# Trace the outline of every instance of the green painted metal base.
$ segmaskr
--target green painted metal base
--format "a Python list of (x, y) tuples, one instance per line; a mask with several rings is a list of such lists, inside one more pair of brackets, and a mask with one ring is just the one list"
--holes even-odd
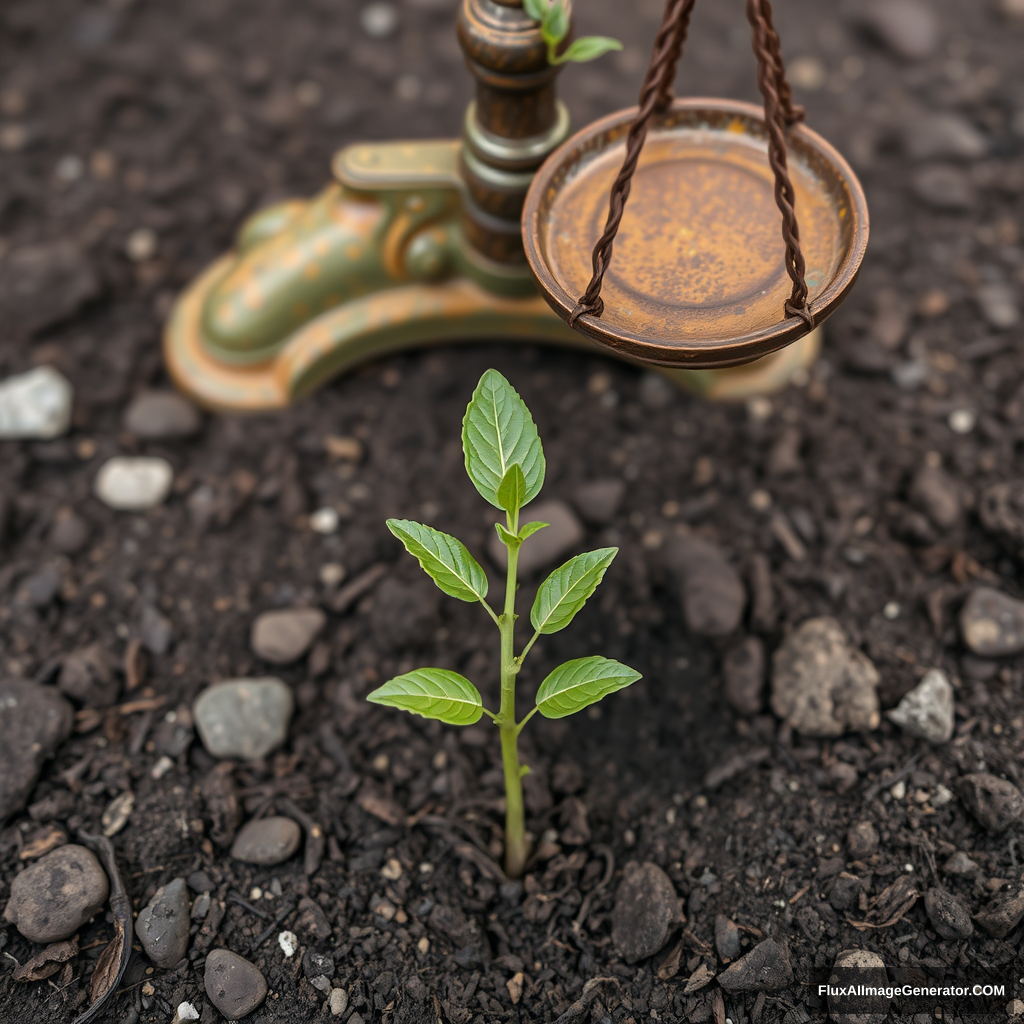
[[(391, 352), (425, 345), (502, 339), (516, 342), (561, 344), (607, 355), (607, 350), (567, 328), (538, 294), (526, 265), (496, 264), (477, 254), (466, 242), (461, 229), (462, 182), (458, 168), (461, 142), (443, 141), (354, 145), (338, 152), (333, 163), (336, 180), (314, 199), (288, 201), (255, 214), (241, 227), (236, 250), (215, 262), (179, 299), (165, 333), (165, 356), (170, 373), (181, 388), (205, 406), (221, 410), (252, 411), (283, 407), (311, 392), (341, 372)], [(709, 398), (738, 399), (777, 390), (818, 356), (820, 329), (790, 347), (748, 365), (722, 370), (664, 371), (684, 388)]]

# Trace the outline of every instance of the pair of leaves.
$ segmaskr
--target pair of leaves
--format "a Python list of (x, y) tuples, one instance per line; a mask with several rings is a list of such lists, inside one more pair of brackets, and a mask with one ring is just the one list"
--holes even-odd
[[(372, 702), (401, 709), (421, 716), (454, 725), (471, 725), (479, 721), (484, 712), (479, 691), (468, 679), (453, 671), (435, 668), (424, 668), (393, 678), (370, 694), (367, 699)], [(537, 691), (536, 707), (543, 716), (552, 719), (567, 717), (599, 701), (609, 694), (626, 687), (641, 677), (640, 673), (616, 661), (598, 656), (572, 660), (560, 665), (547, 676)]]
[(613, 50), (623, 50), (622, 42), (609, 37), (591, 36), (577, 39), (562, 53), (558, 54), (558, 47), (569, 32), (569, 19), (562, 0), (523, 0), (524, 9), (530, 18), (540, 23), (542, 36), (548, 48), (548, 60), (551, 65), (569, 62), (587, 62)]

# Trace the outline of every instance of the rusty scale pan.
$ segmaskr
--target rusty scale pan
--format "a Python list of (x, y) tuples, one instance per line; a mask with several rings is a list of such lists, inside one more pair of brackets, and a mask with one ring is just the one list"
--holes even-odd
[(550, 156), (535, 176), (524, 206), (523, 233), (526, 255), (541, 292), (555, 312), (586, 337), (646, 363), (698, 369), (738, 365), (780, 349), (808, 333), (834, 311), (854, 283), (868, 240), (868, 213), (862, 187), (844, 159), (822, 138), (804, 126), (784, 79), (767, 0), (747, 0), (766, 108), (717, 99), (672, 99), (669, 88), (693, 0), (670, 0), (639, 106), (607, 116), (574, 135)]

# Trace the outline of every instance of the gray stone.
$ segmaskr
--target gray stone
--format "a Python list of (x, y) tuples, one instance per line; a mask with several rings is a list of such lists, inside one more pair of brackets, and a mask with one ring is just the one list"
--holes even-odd
[(947, 874), (951, 874), (955, 876), (968, 878), (982, 876), (982, 868), (963, 851), (957, 851), (951, 855), (943, 866), (943, 871)]
[(143, 606), (140, 618), (140, 629), (141, 639), (146, 649), (153, 655), (160, 656), (166, 653), (173, 638), (173, 626), (170, 620), (165, 617), (152, 605), (147, 604)]
[(142, 440), (160, 440), (186, 438), (194, 435), (200, 430), (202, 423), (200, 412), (193, 403), (175, 391), (149, 391), (138, 394), (131, 402), (124, 413), (124, 429)]
[(861, 821), (850, 827), (847, 836), (847, 843), (850, 855), (855, 860), (862, 860), (876, 852), (880, 844), (880, 839), (877, 829), (871, 821)]
[(91, 851), (79, 845), (69, 844), (48, 853), (15, 877), (11, 884), (11, 896), (5, 910), (5, 919), (16, 926), (23, 936), (33, 942), (50, 943), (69, 938), (102, 909), (109, 895), (109, 881), (98, 860)]
[(990, 533), (1020, 550), (1024, 545), (1024, 479), (997, 482), (987, 487), (981, 493), (978, 504), (978, 514), (983, 527)]
[(977, 587), (969, 596), (963, 606), (960, 616), (961, 633), (966, 644), (975, 655), (992, 658), (1010, 656), (1024, 651), (1024, 603), (990, 587)]
[(81, 306), (99, 293), (101, 284), (87, 257), (80, 247), (67, 240), (15, 248), (0, 265), (0, 326), (11, 326), (24, 331), (35, 332), (69, 317)]
[(16, 599), (19, 603), (40, 610), (47, 608), (56, 597), (60, 590), (63, 580), (60, 570), (55, 566), (45, 566), (22, 579), (17, 588)]
[(833, 882), (829, 894), (829, 903), (836, 910), (846, 912), (854, 910), (858, 907), (861, 894), (864, 892), (864, 885), (860, 878), (843, 871)]
[(291, 819), (280, 815), (248, 822), (239, 832), (231, 848), (231, 856), (244, 862), (264, 866), (276, 865), (289, 859), (298, 850), (301, 839), (301, 827)]
[(765, 653), (763, 641), (758, 636), (747, 636), (738, 644), (728, 650), (723, 659), (722, 669), (726, 699), (736, 713), (745, 716), (754, 716), (762, 711), (765, 674)]
[(952, 738), (955, 724), (953, 687), (941, 669), (930, 669), (913, 689), (903, 696), (896, 708), (887, 712), (887, 717), (905, 733), (935, 744), (945, 743)]
[(82, 551), (88, 542), (90, 535), (90, 529), (86, 521), (70, 510), (63, 510), (56, 518), (49, 532), (49, 544), (58, 553), (68, 555), (75, 555)]
[(692, 633), (703, 636), (726, 636), (739, 626), (746, 603), (746, 593), (739, 575), (716, 545), (695, 536), (676, 537), (667, 547), (665, 558), (681, 603), (687, 628)]
[(619, 885), (612, 915), (612, 941), (617, 951), (626, 963), (632, 964), (651, 956), (664, 947), (673, 928), (683, 920), (679, 898), (671, 881), (662, 869), (653, 863), (630, 862), (626, 865), (622, 880)]
[(921, 160), (954, 158), (977, 159), (986, 155), (988, 148), (987, 138), (971, 122), (961, 115), (951, 112), (926, 113), (912, 117), (906, 124), (904, 134), (904, 143), (907, 154), (914, 159)]
[(875, 0), (862, 8), (862, 20), (891, 52), (904, 59), (914, 61), (928, 57), (936, 51), (939, 45), (939, 24), (933, 11), (919, 0)]
[[(331, 1014), (335, 1016), (342, 1016), (347, 1008), (349, 1000), (347, 992), (341, 988), (332, 988), (330, 992), (328, 1003)], [(358, 1015), (354, 1014), (349, 1023), (350, 1024), (353, 1018)]]
[(8, 378), (0, 384), (0, 439), (51, 439), (64, 435), (70, 427), (73, 398), (72, 386), (63, 375), (51, 366), (40, 366), (28, 372)]
[(193, 711), (198, 731), (207, 751), (215, 757), (247, 760), (264, 757), (285, 741), (294, 706), (293, 696), (289, 687), (277, 678), (255, 678), (224, 681), (214, 684), (202, 693), (194, 704)]
[(933, 887), (926, 892), (924, 902), (927, 915), (935, 931), (943, 938), (953, 940), (965, 939), (971, 936), (974, 930), (968, 910), (958, 898), (940, 887)]
[(962, 504), (957, 485), (947, 473), (939, 467), (924, 466), (915, 475), (910, 487), (909, 496), (912, 503), (940, 530), (949, 530), (958, 525), (962, 517)]
[(715, 943), (719, 958), (723, 961), (732, 960), (739, 956), (742, 948), (741, 943), (741, 936), (738, 926), (730, 919), (724, 915), (718, 914), (715, 920)]
[(258, 656), (274, 664), (288, 664), (302, 658), (326, 624), (326, 615), (319, 608), (294, 608), (264, 612), (255, 619), (251, 632), (251, 647)]
[(107, 460), (95, 478), (94, 489), (96, 496), (111, 509), (125, 511), (144, 511), (162, 504), (169, 494), (173, 480), (173, 469), (166, 459), (152, 456), (118, 456)]
[(849, 731), (864, 731), (876, 728), (880, 721), (878, 694), (879, 675), (874, 665), (860, 650), (851, 646), (840, 624), (830, 616), (807, 620), (785, 639), (772, 658), (771, 703), (773, 712), (805, 736), (834, 737)]
[(58, 687), (66, 695), (89, 707), (99, 708), (112, 706), (119, 696), (121, 685), (115, 673), (115, 660), (99, 642), (71, 652), (64, 660), (58, 678)]
[(997, 330), (1008, 330), (1016, 326), (1020, 321), (1020, 312), (1014, 287), (1010, 283), (997, 281), (981, 285), (976, 290), (975, 297), (982, 315), (991, 327)]
[(572, 494), (572, 503), (585, 521), (596, 526), (606, 525), (613, 520), (620, 507), (626, 491), (626, 484), (622, 479), (608, 478), (591, 481), (580, 486)]
[(398, 12), (393, 5), (382, 0), (376, 0), (364, 7), (360, 15), (360, 23), (365, 33), (372, 38), (384, 38), (393, 34), (397, 29), (399, 22)]
[[(864, 949), (848, 949), (840, 952), (836, 958), (829, 980), (829, 986), (834, 990), (849, 989), (853, 986), (865, 986), (873, 988), (888, 988), (889, 982), (884, 962), (878, 954)], [(827, 997), (829, 1015), (836, 1024), (882, 1024), (889, 1017), (890, 1002), (883, 996), (863, 996), (835, 992)]]
[(1020, 821), (1024, 815), (1024, 797), (1013, 783), (984, 772), (967, 774), (958, 781), (958, 792), (966, 807), (980, 824), (991, 834), (999, 834)]
[(25, 805), (34, 787), (43, 764), (71, 733), (74, 717), (72, 706), (54, 689), (23, 680), (13, 679), (0, 682), (0, 826)]
[[(576, 515), (568, 505), (560, 501), (552, 500), (533, 503), (521, 511), (519, 521), (521, 525), (533, 521), (547, 522), (549, 526), (539, 531), (526, 540), (520, 548), (518, 564), (520, 574), (525, 577), (543, 569), (553, 567), (577, 552), (584, 537), (584, 530)], [(494, 563), (504, 569), (507, 564), (507, 551), (496, 532), (492, 532), (488, 544), (488, 551)]]
[(974, 921), (996, 939), (1003, 939), (1016, 928), (1024, 917), (1024, 882), (1007, 883), (993, 896), (987, 905), (975, 915)]
[(794, 978), (787, 949), (769, 937), (762, 941), (741, 958), (730, 965), (718, 978), (719, 985), (728, 993), (760, 991), (773, 991), (790, 985)]
[(958, 167), (936, 164), (927, 166), (916, 172), (912, 178), (912, 186), (915, 196), (928, 206), (940, 211), (958, 212), (971, 208), (975, 198), (975, 190), (968, 175)]
[(237, 1020), (247, 1015), (261, 1005), (266, 997), (268, 989), (264, 976), (256, 966), (236, 953), (222, 948), (211, 951), (206, 960), (204, 982), (206, 993), (217, 1010), (229, 1020)]
[(149, 958), (159, 967), (172, 968), (187, 955), (190, 924), (190, 901), (187, 887), (184, 878), (176, 878), (158, 890), (138, 916), (136, 923), (136, 932)]
[(655, 372), (645, 372), (641, 378), (638, 390), (640, 400), (645, 407), (653, 409), (663, 409), (668, 407), (673, 401), (679, 397), (679, 389), (670, 382), (663, 374)]

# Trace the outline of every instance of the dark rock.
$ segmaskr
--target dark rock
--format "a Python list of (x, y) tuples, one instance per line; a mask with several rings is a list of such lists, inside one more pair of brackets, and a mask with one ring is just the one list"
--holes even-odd
[(577, 488), (571, 497), (572, 503), (585, 521), (596, 526), (606, 525), (613, 520), (620, 507), (626, 491), (626, 484), (622, 479), (608, 478), (588, 482)]
[(1024, 882), (1014, 882), (1006, 885), (994, 895), (988, 904), (974, 916), (974, 921), (996, 939), (1003, 939), (1016, 928), (1024, 917)]
[(815, 943), (819, 941), (825, 930), (825, 926), (816, 910), (808, 905), (798, 908), (794, 918), (797, 925), (808, 941)]
[(758, 636), (747, 636), (738, 644), (730, 648), (723, 659), (722, 669), (726, 699), (735, 712), (743, 716), (754, 716), (762, 711), (765, 673), (765, 653), (763, 641)]
[(333, 957), (329, 954), (307, 951), (302, 958), (303, 971), (306, 978), (310, 980), (318, 977), (333, 978), (335, 971), (335, 965)]
[(943, 866), (943, 871), (947, 874), (965, 878), (980, 877), (983, 869), (963, 851), (957, 851), (951, 855)]
[(67, 318), (100, 292), (100, 281), (83, 251), (71, 241), (63, 240), (54, 242), (15, 248), (0, 265), (0, 325), (13, 327), (30, 332), (36, 332)]
[(95, 855), (84, 847), (72, 844), (63, 846), (45, 855), (14, 878), (11, 884), (11, 896), (5, 910), (5, 919), (16, 926), (23, 936), (33, 942), (48, 943), (69, 938), (102, 909), (109, 895), (109, 881)]
[(854, 788), (859, 780), (859, 772), (855, 766), (843, 761), (836, 761), (828, 767), (828, 781), (838, 794), (845, 794)]
[(282, 816), (275, 816), (249, 822), (240, 830), (231, 848), (231, 856), (247, 863), (267, 866), (279, 864), (290, 858), (298, 849), (301, 839), (301, 828), (295, 821)]
[(643, 863), (631, 862), (626, 865), (616, 896), (612, 917), (612, 938), (614, 946), (626, 963), (632, 964), (653, 955), (665, 946), (673, 928), (683, 920), (679, 898), (671, 881), (661, 868), (651, 862)]
[(801, 455), (801, 449), (804, 439), (800, 430), (794, 427), (785, 427), (773, 444), (768, 454), (766, 462), (766, 473), (772, 477), (783, 477), (795, 475), (801, 471), (803, 465)]
[(742, 948), (740, 931), (736, 924), (726, 916), (720, 914), (715, 917), (715, 944), (719, 957), (723, 961), (732, 960), (739, 956)]
[(729, 993), (759, 991), (773, 991), (790, 985), (794, 978), (787, 949), (769, 937), (762, 941), (741, 958), (730, 965), (718, 978), (720, 986)]
[(38, 610), (42, 610), (48, 607), (58, 595), (62, 584), (62, 574), (56, 566), (45, 566), (23, 578), (17, 588), (16, 599), (18, 603)]
[(294, 608), (266, 612), (258, 616), (253, 624), (251, 634), (251, 647), (258, 656), (274, 664), (288, 664), (302, 658), (326, 624), (326, 615), (319, 608)]
[(980, 495), (978, 506), (978, 514), (983, 527), (990, 533), (1019, 550), (1024, 547), (1024, 479), (999, 482), (986, 487)]
[(1014, 655), (1024, 650), (1024, 603), (990, 587), (977, 587), (968, 597), (961, 611), (960, 618), (961, 633), (966, 644), (974, 654), (992, 658)]
[[(828, 985), (834, 990), (847, 989), (856, 986), (867, 986), (873, 988), (887, 988), (889, 981), (884, 962), (878, 954), (864, 949), (848, 949), (839, 953), (834, 963)], [(884, 995), (868, 996), (841, 994), (837, 991), (827, 997), (829, 1014), (835, 1024), (882, 1024), (889, 1016), (890, 1002)]]
[(70, 510), (63, 510), (55, 519), (49, 534), (49, 544), (58, 554), (73, 555), (80, 553), (88, 543), (90, 536), (90, 529), (86, 521)]
[(115, 674), (115, 666), (113, 658), (101, 644), (96, 643), (71, 653), (64, 659), (58, 679), (58, 687), (63, 693), (89, 707), (98, 708), (111, 706), (115, 703), (120, 692), (120, 683)]
[(159, 967), (172, 968), (184, 958), (188, 950), (191, 903), (184, 878), (176, 878), (158, 890), (143, 910), (139, 913), (136, 924), (136, 933), (150, 959)]
[(862, 881), (854, 875), (843, 872), (835, 879), (829, 892), (829, 904), (838, 911), (850, 911), (858, 908), (860, 896), (865, 891)]
[(214, 883), (208, 874), (201, 869), (190, 874), (187, 879), (187, 884), (192, 891), (200, 894), (212, 892), (214, 888)]
[(666, 552), (666, 563), (674, 579), (687, 627), (691, 633), (703, 636), (726, 636), (739, 626), (746, 602), (746, 593), (739, 576), (716, 545), (695, 536), (676, 537), (668, 546)]
[(996, 330), (1005, 331), (1014, 327), (1020, 322), (1020, 311), (1016, 298), (1016, 291), (1013, 285), (1003, 281), (993, 281), (979, 286), (975, 292), (975, 299), (982, 314), (990, 326)]
[(296, 930), (309, 941), (324, 942), (331, 936), (332, 930), (324, 911), (318, 902), (308, 897), (303, 897), (300, 901), (298, 906), (299, 914), (295, 923)]
[(216, 949), (209, 953), (206, 961), (204, 981), (206, 993), (217, 1010), (229, 1020), (237, 1020), (250, 1013), (263, 1003), (268, 991), (266, 980), (258, 968), (246, 959), (227, 949)]
[(939, 530), (949, 530), (958, 525), (962, 517), (962, 504), (956, 484), (942, 468), (925, 465), (916, 473), (911, 484), (909, 495), (911, 501)]
[(973, 773), (961, 777), (958, 786), (959, 795), (970, 812), (989, 833), (998, 834), (1020, 821), (1024, 813), (1024, 798), (1018, 788), (1010, 782), (987, 773)]
[(142, 440), (164, 440), (190, 437), (198, 432), (202, 422), (199, 410), (183, 396), (174, 391), (148, 391), (137, 395), (127, 407), (124, 417), (124, 430)]
[(851, 859), (862, 860), (870, 856), (878, 850), (880, 843), (880, 838), (878, 832), (873, 823), (869, 821), (861, 821), (850, 827), (847, 836), (847, 843)]
[(74, 810), (76, 805), (75, 799), (72, 793), (65, 789), (58, 789), (33, 803), (26, 809), (29, 815), (35, 822), (63, 821), (67, 819)]
[(152, 605), (147, 604), (143, 606), (140, 618), (140, 629), (141, 639), (148, 652), (156, 656), (163, 656), (168, 650), (173, 637), (173, 627), (169, 619), (164, 616)]
[(879, 677), (874, 665), (859, 649), (852, 647), (839, 623), (829, 616), (805, 621), (785, 639), (772, 660), (771, 704), (773, 711), (793, 728), (806, 736), (828, 737), (837, 736), (848, 730), (870, 730), (877, 727), (881, 719), (877, 691)]
[[(584, 537), (584, 530), (576, 515), (568, 505), (558, 500), (534, 502), (520, 512), (519, 524), (536, 521), (546, 522), (550, 525), (533, 535), (520, 547), (518, 565), (521, 576), (526, 577), (543, 569), (555, 567), (577, 552)], [(503, 569), (507, 566), (507, 549), (493, 530), (488, 540), (488, 553), (495, 564)]]
[(942, 165), (928, 165), (914, 174), (912, 180), (912, 186), (915, 196), (928, 206), (940, 211), (949, 211), (956, 212), (969, 209), (974, 202), (975, 192), (969, 177), (959, 168)]
[(935, 931), (943, 938), (953, 940), (965, 939), (971, 936), (974, 930), (968, 910), (958, 898), (942, 888), (934, 887), (926, 891), (924, 900), (926, 912)]
[(919, 0), (875, 0), (862, 7), (862, 21), (885, 46), (896, 55), (906, 60), (916, 61), (932, 55), (939, 46), (939, 24), (933, 11)]
[(70, 734), (73, 724), (72, 706), (54, 689), (22, 680), (14, 679), (0, 682), (0, 825), (23, 807), (31, 794), (43, 764)]

